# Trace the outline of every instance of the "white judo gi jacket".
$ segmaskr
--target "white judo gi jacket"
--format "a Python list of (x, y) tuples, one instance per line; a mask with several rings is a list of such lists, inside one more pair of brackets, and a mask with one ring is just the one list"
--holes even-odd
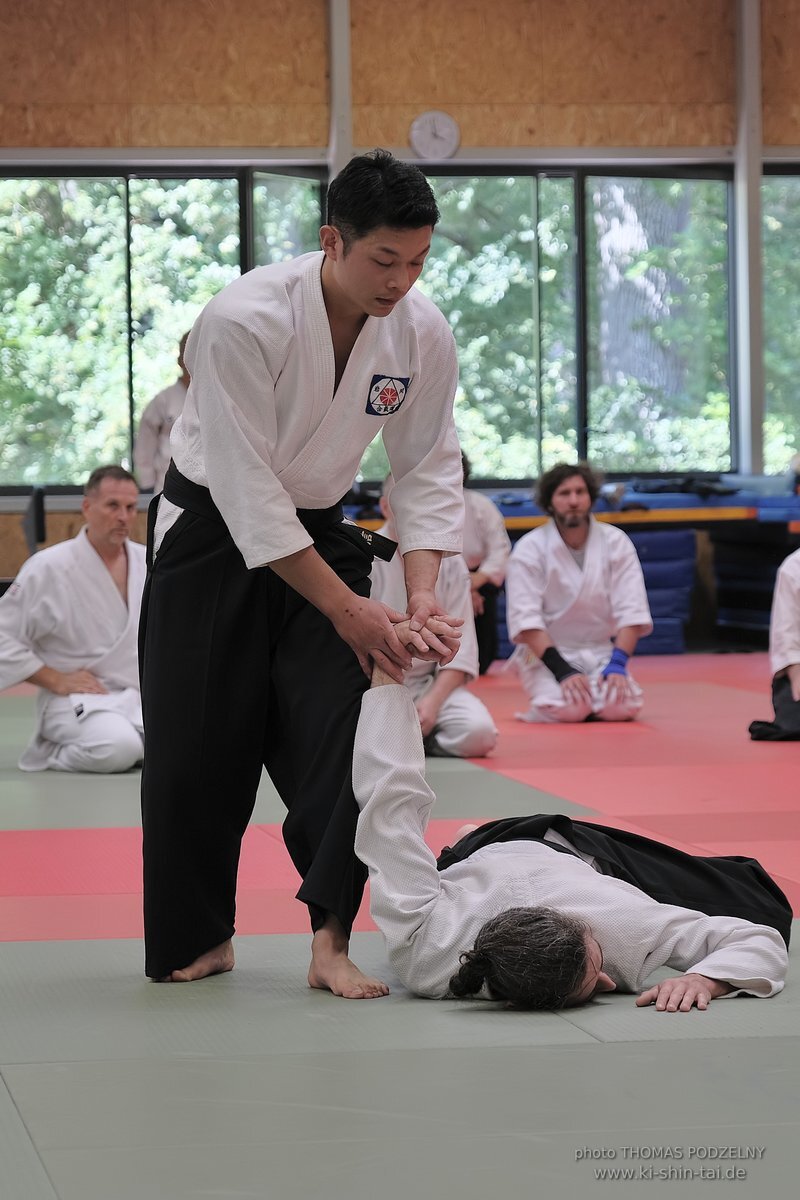
[[(642, 570), (633, 543), (624, 532), (591, 516), (583, 566), (578, 565), (552, 520), (522, 537), (514, 546), (508, 566), (506, 589), (508, 631), (512, 642), (527, 630), (546, 630), (562, 657), (592, 678), (608, 663), (613, 648), (611, 641), (623, 626), (642, 625), (646, 634), (653, 629)], [(561, 688), (543, 662), (522, 648), (533, 704), (560, 704)]]
[(639, 992), (656, 969), (667, 966), (680, 973), (695, 972), (733, 984), (736, 993), (767, 997), (782, 990), (788, 962), (787, 949), (778, 931), (737, 918), (707, 916), (694, 910), (659, 903), (624, 881), (597, 873), (590, 864), (537, 842), (509, 842), (487, 847), (441, 872), (423, 838), (435, 797), (425, 781), (422, 740), (410, 695), (402, 685), (385, 685), (365, 693), (354, 749), (354, 790), (360, 809), (355, 846), (357, 854), (370, 870), (370, 913), (385, 938), (391, 965), (406, 988), (421, 996), (444, 998), (462, 952), (471, 949), (484, 922), (511, 907), (550, 906), (586, 922), (604, 952), (604, 969), (621, 991)]
[[(117, 711), (140, 730), (142, 726), (137, 649), (138, 626), (146, 571), (145, 546), (127, 540), (125, 544), (128, 558), (128, 598), (127, 607), (107, 567), (89, 542), (84, 526), (73, 539), (39, 551), (24, 563), (16, 579), (0, 601), (0, 688), (10, 687), (26, 679), (44, 665), (65, 673), (89, 669), (106, 688), (108, 695), (74, 694), (68, 700), (83, 711)], [(41, 688), (37, 697), (37, 720), (35, 734), (19, 762), (21, 770), (45, 770), (53, 747), (40, 733), (49, 705), (65, 703), (65, 698)]]
[[(248, 567), (253, 568), (297, 552), (313, 543), (295, 509), (325, 509), (337, 503), (353, 484), (365, 448), (381, 432), (395, 482), (392, 500), (401, 553), (422, 548), (460, 553), (463, 519), (461, 462), (452, 409), (458, 373), (454, 338), (445, 318), (431, 301), (413, 287), (387, 317), (367, 317), (334, 394), (335, 358), (321, 284), (323, 252), (314, 252), (284, 263), (252, 270), (213, 297), (193, 326), (184, 355), (192, 379), (182, 414), (173, 427), (171, 446), (176, 467), (188, 479), (208, 489)], [(156, 547), (181, 510), (161, 500), (155, 534)]]

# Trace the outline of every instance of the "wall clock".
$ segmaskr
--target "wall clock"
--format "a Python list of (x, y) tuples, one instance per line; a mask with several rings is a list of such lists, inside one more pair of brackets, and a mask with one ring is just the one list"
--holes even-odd
[(445, 159), (451, 157), (460, 145), (460, 130), (457, 121), (447, 113), (439, 110), (430, 110), (420, 114), (411, 124), (409, 132), (409, 144), (418, 157), (426, 159)]

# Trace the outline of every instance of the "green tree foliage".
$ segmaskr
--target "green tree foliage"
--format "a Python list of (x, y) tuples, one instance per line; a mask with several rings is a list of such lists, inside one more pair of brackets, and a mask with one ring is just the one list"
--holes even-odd
[(82, 479), (99, 459), (123, 458), (128, 446), (127, 363), (126, 342), (124, 186), (120, 180), (40, 180), (0, 180), (0, 483), (45, 483)]
[(730, 424), (727, 188), (725, 182), (625, 177), (595, 177), (587, 180), (587, 285), (589, 301), (589, 457), (609, 471), (730, 470)]

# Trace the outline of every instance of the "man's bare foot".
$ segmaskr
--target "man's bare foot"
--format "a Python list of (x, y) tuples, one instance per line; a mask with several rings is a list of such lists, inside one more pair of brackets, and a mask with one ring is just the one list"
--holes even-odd
[(228, 940), (200, 956), (189, 965), (183, 968), (172, 971), (169, 975), (163, 977), (157, 982), (192, 982), (213, 975), (227, 972), (232, 970), (234, 966), (234, 953), (231, 939)]
[(312, 960), (308, 975), (309, 987), (329, 990), (334, 994), (345, 998), (360, 999), (378, 998), (389, 994), (389, 989), (382, 981), (364, 975), (348, 957), (348, 940), (339, 922), (334, 918), (329, 918), (325, 925), (315, 933), (312, 942)]

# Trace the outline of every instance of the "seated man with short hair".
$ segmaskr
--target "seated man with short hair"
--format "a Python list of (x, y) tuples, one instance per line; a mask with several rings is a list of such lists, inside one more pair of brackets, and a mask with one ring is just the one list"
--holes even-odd
[(624, 721), (636, 718), (642, 706), (642, 691), (630, 674), (627, 666), (639, 640), (653, 629), (641, 566), (631, 539), (614, 525), (597, 522), (590, 511), (600, 488), (589, 466), (560, 463), (542, 476), (537, 491), (537, 503), (552, 519), (522, 537), (513, 548), (506, 579), (507, 621), (510, 638), (518, 647), (514, 657), (531, 707), (522, 720), (579, 723), (591, 718), (609, 721)]
[[(450, 555), (442, 559), (435, 591), (437, 602), (443, 611), (463, 620), (460, 645), (451, 661), (440, 667), (437, 662), (416, 660), (406, 674), (405, 683), (413, 695), (425, 742), (426, 753), (433, 756), (458, 757), (484, 757), (492, 751), (497, 741), (497, 729), (487, 707), (465, 686), (478, 676), (478, 653), (468, 569), (462, 555)], [(371, 572), (372, 598), (401, 611), (405, 588), (402, 557), (396, 552), (389, 562), (375, 558)], [(397, 540), (390, 503), (391, 478), (385, 482), (380, 504), (385, 523), (378, 532), (393, 541)]]
[(788, 556), (778, 569), (770, 619), (770, 663), (773, 674), (772, 682), (773, 722), (753, 721), (748, 729), (753, 740), (774, 740), (779, 741), (800, 740), (800, 549)]
[(143, 758), (142, 722), (137, 655), (138, 624), (145, 576), (145, 547), (128, 539), (137, 511), (138, 487), (132, 474), (115, 464), (93, 470), (85, 486), (82, 512), (86, 523), (74, 538), (40, 551), (25, 562), (16, 579), (0, 601), (0, 689), (26, 681), (38, 685), (36, 732), (18, 764), (23, 771), (50, 769), (104, 773), (128, 770)]
[[(792, 912), (786, 897), (755, 860), (732, 857), (696, 857), (636, 835), (551, 814), (495, 821), (469, 831), (437, 860), (423, 838), (435, 797), (425, 781), (423, 746), (410, 694), (377, 667), (364, 698), (354, 747), (353, 786), (360, 810), (355, 847), (370, 873), (371, 915), (384, 936), (392, 966), (407, 989), (426, 997), (475, 996), (532, 1009), (558, 1009), (612, 990), (639, 993), (635, 1004), (672, 1012), (706, 1008), (712, 999), (740, 994), (769, 998), (783, 989)], [(651, 974), (666, 965), (681, 974), (652, 984)]]

